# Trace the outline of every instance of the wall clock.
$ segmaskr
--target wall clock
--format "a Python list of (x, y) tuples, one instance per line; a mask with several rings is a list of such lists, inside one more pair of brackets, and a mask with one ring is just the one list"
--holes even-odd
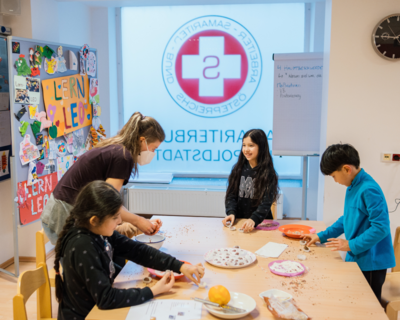
[(378, 55), (385, 59), (393, 61), (398, 61), (400, 58), (400, 13), (387, 16), (380, 21), (374, 29), (372, 35), (372, 43), (374, 48)]

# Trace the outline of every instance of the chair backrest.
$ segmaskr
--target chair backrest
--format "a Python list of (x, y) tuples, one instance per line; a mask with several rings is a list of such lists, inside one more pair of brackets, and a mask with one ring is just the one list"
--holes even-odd
[(273, 216), (273, 220), (276, 220), (277, 218), (277, 203), (276, 201), (272, 204), (271, 208), (272, 216)]
[(46, 263), (46, 252), (45, 245), (49, 240), (45, 234), (43, 229), (41, 230), (36, 232), (36, 266), (38, 267), (41, 262)]
[(40, 263), (38, 268), (34, 270), (29, 270), (24, 272), (19, 276), (17, 294), (13, 299), (13, 304), (14, 320), (27, 320), (26, 308), (25, 305), (30, 296), (37, 290), (38, 311), (38, 319), (47, 318), (51, 318), (52, 314), (51, 307), (51, 292), (46, 263)]
[(400, 238), (400, 227), (397, 227), (395, 235), (393, 244), (394, 248), (395, 259), (396, 261), (396, 265), (393, 269), (392, 267), (392, 272), (399, 272), (400, 270), (400, 242), (399, 244)]

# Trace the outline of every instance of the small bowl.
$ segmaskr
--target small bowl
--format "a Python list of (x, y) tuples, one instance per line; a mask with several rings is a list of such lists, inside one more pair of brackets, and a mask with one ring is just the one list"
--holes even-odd
[(225, 311), (221, 308), (216, 308), (210, 305), (203, 304), (206, 310), (215, 316), (224, 319), (236, 319), (241, 318), (246, 316), (253, 311), (256, 307), (256, 301), (251, 297), (245, 294), (241, 293), (234, 292), (230, 292), (231, 299), (228, 304), (234, 307), (241, 308), (246, 310), (246, 312), (240, 313), (236, 313)]
[(152, 236), (144, 235), (146, 234), (142, 234), (135, 237), (135, 241), (140, 242), (138, 243), (143, 243), (154, 248), (159, 249), (161, 248), (166, 238), (165, 237), (163, 234), (157, 234)]

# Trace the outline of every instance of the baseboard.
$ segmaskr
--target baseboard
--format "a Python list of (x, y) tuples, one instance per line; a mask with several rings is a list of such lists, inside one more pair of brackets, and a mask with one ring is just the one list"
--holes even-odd
[[(36, 257), (19, 256), (19, 262), (36, 262)], [(13, 264), (14, 264), (14, 258), (11, 258), (1, 264), (0, 265), (0, 269), (5, 269)], [(55, 255), (55, 250), (53, 249), (46, 254), (46, 260)]]
[(0, 265), (0, 269), (5, 269), (14, 263), (14, 258), (10, 258), (10, 259), (6, 261), (1, 264)]

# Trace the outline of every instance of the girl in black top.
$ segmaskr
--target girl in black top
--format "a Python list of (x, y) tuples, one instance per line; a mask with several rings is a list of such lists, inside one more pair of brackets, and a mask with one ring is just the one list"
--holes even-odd
[[(177, 273), (181, 272), (198, 285), (204, 274), (204, 268), (201, 264), (195, 265), (185, 264), (171, 256), (149, 246), (134, 241), (114, 231), (117, 225), (121, 222), (122, 200), (118, 191), (111, 185), (103, 181), (94, 181), (85, 186), (78, 195), (70, 215), (67, 219), (63, 229), (58, 238), (55, 250), (56, 254), (54, 267), (56, 271), (56, 296), (59, 303), (58, 319), (73, 320), (84, 320), (92, 308), (96, 305), (101, 309), (111, 309), (132, 306), (144, 303), (158, 294), (169, 291), (174, 284), (174, 278), (169, 272), (152, 287), (123, 289), (117, 289), (112, 287), (115, 276), (113, 256), (117, 255), (141, 265), (159, 270), (171, 270)], [(59, 273), (59, 264), (61, 256), (63, 260), (63, 279)]]
[(238, 161), (234, 166), (228, 180), (228, 187), (225, 200), (226, 211), (227, 217), (222, 221), (225, 226), (228, 221), (233, 225), (236, 218), (243, 218), (247, 219), (243, 226), (245, 232), (250, 232), (265, 219), (272, 219), (271, 205), (276, 201), (278, 193), (278, 177), (273, 165), (272, 158), (269, 149), (268, 140), (264, 131), (260, 129), (253, 129), (246, 132), (242, 141), (242, 151), (239, 156)]

